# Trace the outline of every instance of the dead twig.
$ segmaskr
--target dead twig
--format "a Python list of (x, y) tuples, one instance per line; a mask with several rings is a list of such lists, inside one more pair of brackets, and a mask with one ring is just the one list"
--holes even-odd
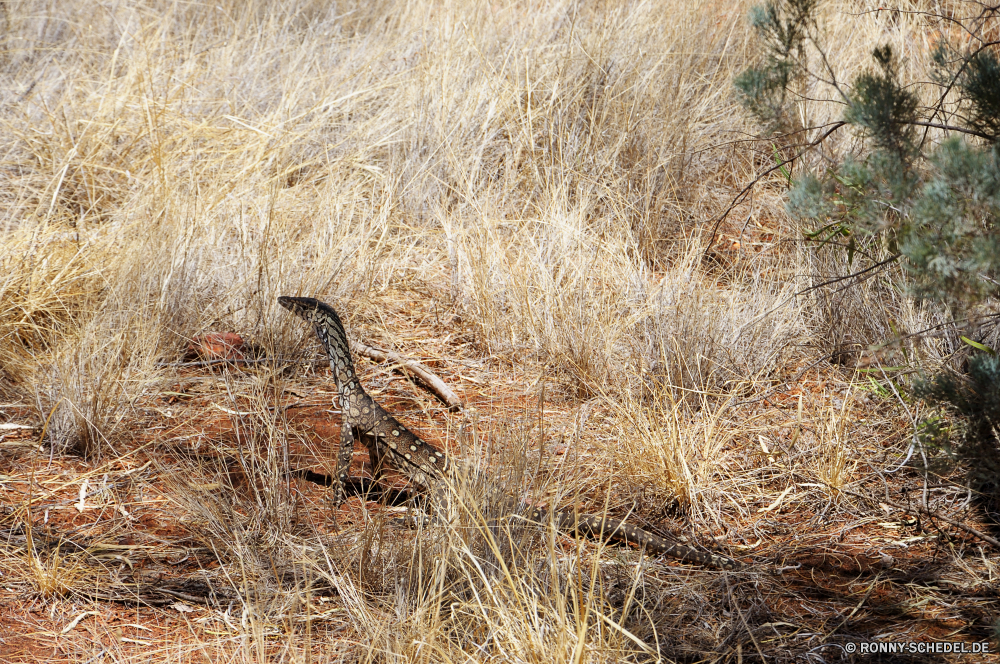
[(400, 367), (404, 367), (415, 375), (441, 400), (453, 411), (461, 410), (464, 406), (460, 398), (438, 377), (421, 364), (413, 360), (409, 360), (391, 351), (385, 351), (371, 347), (359, 342), (351, 342), (351, 348), (354, 353), (365, 356), (379, 363), (390, 362)]
[(959, 528), (992, 545), (1000, 550), (1000, 541), (982, 532), (977, 529), (962, 522), (942, 515), (919, 506), (916, 507), (904, 506), (883, 499), (883, 502), (893, 507), (912, 513), (916, 512), (945, 522)]
[(844, 121), (833, 122), (828, 130), (819, 137), (806, 145), (806, 147), (785, 161), (780, 161), (760, 174), (742, 190), (732, 201), (728, 208), (718, 217), (713, 227), (711, 235), (703, 253), (706, 257), (714, 242), (721, 224), (736, 207), (743, 202), (757, 183), (772, 173), (792, 163), (817, 146), (838, 129), (848, 124)]
[[(963, 530), (972, 535), (1000, 549), (1000, 541), (982, 532), (977, 529), (962, 522), (942, 515), (931, 510), (918, 506), (907, 506), (896, 503), (886, 498), (882, 498), (880, 501), (890, 506), (908, 513), (925, 515), (942, 521)], [(844, 493), (866, 501), (871, 499), (856, 493), (842, 489), (838, 489)]]

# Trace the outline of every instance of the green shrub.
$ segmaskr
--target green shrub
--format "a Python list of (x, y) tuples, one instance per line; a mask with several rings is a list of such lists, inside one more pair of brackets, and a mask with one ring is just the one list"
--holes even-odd
[[(768, 143), (793, 138), (789, 143), (815, 148), (841, 127), (854, 129), (864, 148), (828, 161), (825, 168), (795, 178), (787, 202), (788, 211), (807, 226), (806, 236), (823, 243), (842, 238), (852, 264), (859, 241), (881, 248), (885, 255), (904, 261), (907, 282), (903, 285), (915, 296), (948, 305), (949, 311), (963, 314), (997, 295), (1000, 282), (1000, 69), (997, 44), (978, 34), (998, 10), (985, 8), (977, 20), (965, 24), (972, 37), (964, 50), (943, 42), (933, 52), (935, 103), (924, 106), (913, 89), (900, 80), (900, 64), (889, 45), (874, 46), (872, 69), (856, 76), (848, 87), (838, 83), (835, 68), (824, 53), (814, 0), (773, 0), (751, 12), (750, 20), (762, 44), (761, 64), (742, 73), (735, 80), (738, 98), (759, 120)], [(922, 438), (944, 451), (947, 459), (967, 465), (971, 485), (991, 497), (1000, 483), (1000, 451), (997, 434), (1000, 417), (1000, 361), (979, 343), (971, 344), (982, 350), (968, 359), (968, 376), (944, 373), (914, 383), (914, 393), (949, 414), (948, 420), (928, 418), (921, 425)], [(825, 81), (839, 93), (845, 108), (839, 125), (815, 128), (795, 127), (789, 107), (815, 76), (807, 62), (822, 63)], [(926, 138), (931, 130), (948, 134), (935, 142)], [(949, 20), (929, 13), (927, 19)]]

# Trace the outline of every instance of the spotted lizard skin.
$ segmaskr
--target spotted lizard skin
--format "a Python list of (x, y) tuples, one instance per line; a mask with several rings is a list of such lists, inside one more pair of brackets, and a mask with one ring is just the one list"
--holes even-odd
[[(282, 296), (278, 298), (278, 304), (312, 324), (329, 357), (338, 392), (342, 421), (333, 500), (337, 506), (346, 500), (345, 491), (353, 449), (353, 429), (357, 429), (368, 446), (374, 466), (387, 463), (403, 474), (413, 483), (440, 501), (447, 492), (446, 474), (454, 467), (452, 461), (443, 453), (416, 436), (372, 399), (361, 385), (355, 372), (344, 327), (337, 312), (327, 304), (312, 298)], [(622, 540), (686, 562), (729, 570), (743, 569), (743, 563), (725, 556), (701, 551), (686, 545), (670, 542), (624, 521), (566, 510), (552, 513), (551, 518), (557, 529), (608, 539)], [(550, 518), (547, 510), (535, 509), (528, 514), (529, 521), (544, 523)]]

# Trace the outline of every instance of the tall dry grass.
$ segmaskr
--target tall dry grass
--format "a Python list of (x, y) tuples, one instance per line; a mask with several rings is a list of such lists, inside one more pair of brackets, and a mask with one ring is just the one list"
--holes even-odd
[[(448, 298), (473, 322), (484, 351), (535, 355), (562, 368), (584, 393), (621, 381), (636, 328), (653, 328), (640, 356), (691, 388), (759, 373), (811, 320), (780, 312), (778, 322), (750, 323), (754, 313), (773, 307), (814, 268), (795, 247), (770, 247), (723, 289), (703, 280), (697, 260), (707, 225), (756, 166), (750, 150), (708, 149), (742, 136), (749, 127), (734, 109), (730, 81), (749, 62), (745, 7), (724, 3), (587, 7), (566, 3), (325, 6), (318, 4), (214, 6), (203, 11), (153, 4), (90, 8), (24, 4), (6, 12), (5, 151), (5, 329), (29, 349), (38, 348), (58, 330), (27, 339), (47, 321), (33, 321), (34, 310), (52, 319), (99, 310), (111, 292), (128, 308), (147, 308), (168, 336), (144, 335), (165, 356), (176, 355), (184, 340), (212, 325), (260, 336), (274, 324), (274, 294), (288, 291), (362, 300), (400, 280), (417, 279)], [(905, 47), (906, 62), (926, 62), (904, 17), (886, 23), (829, 21), (831, 57), (849, 73), (864, 65), (866, 53), (849, 45), (885, 36)], [(776, 191), (764, 188), (749, 218), (784, 228)], [(818, 124), (837, 109), (806, 101), (799, 110), (806, 124)], [(721, 307), (732, 317), (717, 332), (704, 320)], [(3, 366), (15, 378), (26, 368), (14, 350)], [(758, 357), (725, 357), (735, 349), (753, 348)]]
[[(470, 481), (464, 523), (409, 545), (377, 523), (334, 543), (303, 530), (287, 480), (289, 429), (272, 408), (282, 377), (231, 378), (226, 390), (242, 447), (215, 450), (228, 466), (197, 459), (160, 469), (174, 476), (177, 514), (224, 563), (211, 582), (233, 590), (231, 607), (217, 618), (240, 637), (211, 645), (239, 661), (360, 659), (367, 661), (640, 661), (728, 653), (765, 614), (742, 603), (753, 592), (716, 578), (678, 573), (665, 581), (623, 554), (566, 556), (553, 535), (497, 528), (495, 519), (525, 487), (607, 507), (677, 504), (697, 528), (725, 534), (774, 496), (768, 485), (806, 475), (839, 487), (857, 467), (844, 410), (818, 409), (819, 433), (791, 441), (809, 449), (788, 466), (744, 448), (755, 423), (734, 410), (841, 342), (879, 343), (895, 329), (917, 330), (931, 318), (882, 280), (833, 295), (793, 296), (796, 291), (847, 269), (836, 255), (811, 253), (782, 211), (780, 177), (764, 183), (723, 229), (741, 241), (721, 264), (704, 260), (712, 220), (774, 157), (742, 141), (754, 127), (734, 105), (731, 81), (754, 57), (744, 2), (318, 2), (181, 4), (153, 1), (126, 3), (4, 2), (0, 78), (0, 369), (4, 391), (34, 403), (54, 452), (77, 452), (97, 461), (121, 453), (138, 404), (169, 380), (190, 339), (208, 330), (237, 331), (266, 355), (298, 354), (308, 332), (274, 305), (278, 294), (318, 296), (335, 304), (355, 333), (398, 337), (381, 312), (418, 310), (428, 302), (461, 318), (477, 356), (542, 375), (551, 397), (600, 404), (599, 451), (552, 476)], [(867, 65), (869, 44), (885, 39), (898, 46), (913, 77), (925, 76), (930, 42), (919, 14), (855, 14), (876, 5), (853, 2), (824, 5), (822, 25), (844, 79)], [(839, 112), (820, 83), (796, 107), (804, 127), (822, 124)], [(314, 615), (333, 616), (308, 593), (319, 578), (338, 594), (337, 630), (311, 632)], [(541, 435), (502, 429), (494, 434), (524, 458), (547, 443)], [(190, 644), (156, 653), (164, 659), (185, 657), (203, 647)], [(746, 239), (764, 227), (772, 238), (755, 247)], [(228, 480), (236, 466), (248, 484)]]

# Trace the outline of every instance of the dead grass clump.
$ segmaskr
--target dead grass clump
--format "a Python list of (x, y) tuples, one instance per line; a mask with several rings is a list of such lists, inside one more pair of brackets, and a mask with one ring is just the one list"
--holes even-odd
[[(225, 392), (221, 403), (213, 402), (214, 410), (223, 412), (229, 420), (228, 435), (211, 441), (205, 449), (179, 450), (186, 458), (183, 471), (169, 473), (172, 486), (171, 500), (178, 502), (213, 540), (219, 552), (229, 552), (228, 560), (244, 560), (244, 547), (252, 545), (257, 552), (277, 546), (293, 528), (296, 510), (296, 498), (290, 488), (291, 472), (287, 425), (278, 409), (271, 406), (276, 400), (274, 376), (267, 367), (254, 374), (232, 374), (224, 368), (220, 380)], [(258, 559), (254, 567), (262, 567)]]
[(760, 270), (744, 269), (737, 287), (727, 287), (696, 269), (702, 253), (696, 244), (689, 248), (684, 260), (666, 273), (649, 296), (645, 312), (647, 317), (637, 329), (633, 337), (640, 350), (644, 381), (672, 394), (675, 399), (691, 393), (697, 401), (702, 393), (744, 395), (761, 382), (769, 380), (785, 363), (804, 332), (792, 296), (794, 286), (774, 280)]
[(744, 463), (743, 454), (734, 449), (734, 432), (727, 430), (728, 404), (717, 405), (705, 396), (703, 403), (693, 407), (690, 399), (674, 399), (664, 392), (650, 402), (636, 401), (619, 408), (617, 416), (622, 434), (617, 464), (627, 469), (631, 480), (628, 491), (634, 495), (641, 490), (644, 504), (679, 506), (688, 517), (704, 524), (706, 515), (712, 515), (716, 526), (723, 523), (720, 513), (734, 504), (738, 509), (745, 507), (738, 494), (722, 487), (732, 487)]
[[(634, 634), (647, 637), (657, 631), (648, 612), (642, 609), (662, 592), (638, 570), (624, 561), (601, 562), (602, 546), (591, 556), (567, 555), (555, 532), (541, 533), (509, 514), (509, 499), (493, 504), (477, 502), (495, 479), (475, 476), (452, 487), (462, 507), (458, 522), (423, 526), (415, 536), (398, 530), (380, 519), (370, 523), (356, 538), (286, 535), (284, 547), (268, 548), (227, 534), (227, 549), (244, 570), (256, 564), (257, 573), (274, 578), (275, 570), (296, 570), (296, 597), (338, 595), (356, 634), (354, 652), (363, 661), (375, 661), (387, 655), (401, 659), (426, 658), (435, 661), (461, 661), (469, 658), (514, 661), (575, 661), (585, 652), (589, 661), (617, 661), (628, 656), (654, 657), (656, 650)], [(292, 592), (289, 573), (272, 591), (274, 599), (268, 603), (262, 594), (252, 610), (263, 624), (275, 622), (275, 612), (288, 610), (289, 606), (275, 603)], [(259, 593), (269, 585), (259, 581), (251, 586)], [(223, 542), (210, 542), (213, 549)]]
[(40, 542), (36, 548), (36, 539), (31, 536), (29, 527), (28, 532), (27, 566), (28, 570), (27, 575), (34, 582), (34, 589), (42, 599), (47, 600), (68, 595), (78, 588), (92, 581), (92, 578), (85, 578), (92, 574), (79, 551), (69, 554), (61, 550), (61, 543), (57, 543), (52, 547)]
[(40, 367), (35, 376), (35, 402), (44, 423), (44, 430), (52, 450), (59, 453), (74, 452), (87, 457), (100, 457), (108, 453), (116, 454), (116, 447), (137, 416), (135, 403), (149, 386), (158, 381), (154, 365), (159, 328), (138, 312), (120, 310), (116, 312), (103, 311), (98, 315), (92, 314), (88, 323), (57, 339), (55, 349), (46, 357), (39, 358)]
[(845, 439), (848, 422), (845, 413), (852, 398), (848, 395), (843, 402), (839, 413), (831, 406), (827, 420), (819, 425), (818, 456), (815, 467), (818, 479), (835, 492), (844, 487), (854, 475), (860, 459), (853, 458), (852, 449)]
[[(837, 363), (866, 368), (876, 356), (884, 366), (913, 367), (923, 361), (935, 361), (949, 350), (947, 339), (941, 340), (941, 335), (915, 335), (945, 323), (945, 313), (927, 302), (917, 303), (901, 292), (898, 284), (903, 281), (902, 267), (896, 266), (889, 271), (865, 280), (864, 286), (837, 285), (826, 289), (819, 289), (808, 294), (809, 304), (803, 308), (804, 320), (812, 332), (812, 341), (819, 354), (829, 354)], [(851, 272), (844, 254), (832, 252), (805, 255), (810, 277), (802, 282), (806, 287)]]
[(84, 315), (83, 307), (102, 288), (98, 271), (92, 263), (86, 247), (82, 247), (64, 233), (53, 233), (40, 225), (32, 229), (8, 230), (0, 247), (0, 359), (0, 372), (16, 383), (22, 384), (31, 379), (33, 371), (32, 359), (50, 353), (55, 336), (68, 333), (67, 326)]

